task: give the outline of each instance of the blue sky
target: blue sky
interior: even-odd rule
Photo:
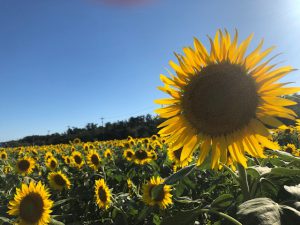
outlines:
[[[253,31],[255,35],[251,47],[257,45],[261,38],[265,37],[265,48],[273,45],[277,46],[275,53],[284,52],[278,59],[296,68],[300,68],[299,54],[300,50],[300,5],[298,1],[264,0],[241,1],[237,0],[214,0],[210,1],[190,0],[147,0],[143,3],[126,5],[110,4],[110,0],[0,0],[0,142],[34,134],[43,134],[66,131],[67,126],[83,127],[89,122],[100,123],[100,117],[104,116],[104,122],[119,120],[142,114],[152,113],[156,107],[152,100],[164,96],[155,88],[160,85],[159,74],[165,72],[169,60],[175,60],[173,52],[181,52],[182,47],[192,45],[193,37],[197,37],[207,45],[206,34],[213,36],[218,28],[226,28],[232,33],[236,27],[243,39]],[[295,72],[288,77],[299,85],[299,72]]]

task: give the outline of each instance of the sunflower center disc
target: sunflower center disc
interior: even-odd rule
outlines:
[[[100,187],[98,191],[99,197],[102,202],[106,202],[107,198],[107,196],[105,190],[104,191],[102,187]]]
[[[135,157],[140,160],[142,160],[148,158],[148,157],[147,153],[143,150],[139,150],[135,153]]]
[[[91,160],[94,165],[98,165],[99,163],[99,159],[97,155],[92,155]]]
[[[131,158],[133,156],[132,152],[128,151],[127,153],[127,157]]]
[[[76,155],[75,154],[74,159],[76,163],[77,164],[81,164],[82,160],[80,156]]]
[[[30,162],[29,162],[26,160],[21,160],[20,162],[19,160],[18,166],[21,171],[27,171],[28,170],[30,166]]]
[[[177,160],[181,160],[180,159],[182,151],[182,148],[179,149],[174,151],[173,152],[174,156]]]
[[[290,147],[287,147],[286,149],[286,153],[287,152],[291,154],[293,151],[294,150]]]
[[[155,198],[152,199],[155,201],[160,202],[164,199],[165,195],[165,193],[163,189],[163,186]],[[152,196],[152,192],[153,188],[157,186],[158,185],[155,185],[149,188],[149,195]]]
[[[31,224],[36,224],[41,218],[44,210],[43,207],[44,205],[42,197],[37,193],[31,193],[22,199],[22,200],[20,204],[20,215],[21,219]]]
[[[65,186],[66,184],[66,182],[64,178],[60,175],[56,175],[55,177],[54,175],[54,181],[57,185],[61,186]]]
[[[50,164],[51,168],[55,168],[56,167],[56,163],[53,159]]]
[[[190,80],[189,84],[185,87],[182,102],[183,112],[186,118],[197,131],[207,135],[213,136],[226,135],[243,128],[249,123],[251,119],[255,117],[256,110],[259,98],[258,98],[256,86],[254,81],[247,73],[243,66],[235,64],[225,63],[209,65],[204,68]]]

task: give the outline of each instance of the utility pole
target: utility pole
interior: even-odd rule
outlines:
[[[103,128],[103,122],[104,118],[103,117],[99,118],[101,119],[102,126]]]
[[[103,117],[99,118],[101,119],[101,123],[102,125],[101,124],[102,128],[102,140],[104,140],[104,118]]]

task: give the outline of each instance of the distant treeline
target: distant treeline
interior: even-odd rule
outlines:
[[[27,136],[19,140],[10,141],[8,142],[0,143],[0,146],[5,147],[27,146],[32,145],[46,145],[53,144],[68,143],[76,138],[78,138],[85,142],[88,141],[105,140],[120,139],[124,139],[129,136],[136,137],[148,137],[152,135],[157,133],[157,125],[161,123],[163,120],[157,117],[149,115],[142,116],[131,117],[127,120],[122,121],[118,121],[113,123],[108,122],[103,126],[99,126],[93,123],[89,123],[83,128],[75,128],[77,127],[68,128],[66,132],[62,133],[55,133],[47,135],[37,135]]]
[[[124,139],[129,136],[136,137],[148,137],[158,132],[157,125],[161,123],[164,119],[149,115],[143,116],[131,117],[127,120],[122,121],[118,121],[113,123],[108,122],[103,126],[99,126],[93,123],[89,123],[83,128],[78,128],[74,127],[70,128],[65,132],[60,134],[59,133],[55,133],[48,135],[38,135],[28,136],[23,138],[19,140],[0,143],[0,146],[7,146],[12,147],[17,146],[40,145],[58,144],[63,143],[68,143],[76,138],[80,138],[83,142],[90,141],[103,140]],[[289,96],[285,97],[299,103],[295,105],[288,107],[295,111],[298,116],[300,116],[300,94],[296,94]],[[294,125],[294,121],[279,118],[284,124],[289,125]]]

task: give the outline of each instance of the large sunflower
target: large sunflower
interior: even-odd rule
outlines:
[[[87,156],[87,163],[91,169],[92,168],[94,170],[98,170],[99,166],[100,168],[101,163],[101,159],[98,153],[94,150],[90,150]]]
[[[152,192],[153,188],[159,185],[163,184],[164,180],[162,178],[158,177],[152,177],[148,183],[143,185],[143,194],[142,196],[144,203],[151,206],[158,205],[161,209],[165,209],[166,208],[173,203],[172,201],[171,186],[169,185],[163,185],[163,186],[162,190],[158,193],[157,197],[153,198],[152,196]]]
[[[23,175],[32,173],[33,170],[35,166],[35,160],[30,157],[23,157],[25,158],[20,158],[16,163],[16,170],[19,174]]]
[[[111,193],[109,189],[104,180],[105,179],[100,179],[95,182],[95,192],[96,202],[100,209],[101,208],[105,209],[109,208],[109,207],[111,203]]]
[[[36,184],[32,181],[29,186],[23,183],[21,189],[17,188],[16,193],[13,200],[10,201],[8,207],[9,209],[8,214],[11,215],[18,216],[20,221],[19,225],[20,224],[25,225],[42,225],[50,223],[50,213],[52,212],[51,208],[53,203],[49,198],[50,195],[44,185],[40,181]]]
[[[108,159],[112,159],[112,153],[111,149],[106,149],[104,153],[104,157]]]
[[[5,151],[1,151],[0,154],[0,160],[6,160],[8,157],[7,152]]]
[[[64,174],[60,171],[56,172],[51,172],[48,176],[48,180],[50,184],[51,187],[55,190],[63,191],[61,190],[65,189],[70,189],[71,184],[69,180],[65,174]]]
[[[135,154],[133,150],[131,149],[126,149],[125,151],[124,149],[123,155],[124,159],[125,157],[127,161],[132,161],[134,158],[134,154]]]
[[[59,164],[58,163],[57,159],[54,157],[50,157],[46,162],[46,164],[47,168],[48,168],[53,171],[54,170],[58,167]]]
[[[84,165],[84,161],[82,155],[79,151],[74,151],[73,153],[72,151],[71,157],[72,155],[72,160],[73,166],[77,167],[79,169]]]
[[[191,155],[182,161],[180,159],[182,151],[182,148],[181,148],[174,150],[170,148],[169,148],[167,152],[167,154],[170,160],[174,163],[176,167],[184,167],[188,165],[192,160],[192,155]]]
[[[298,151],[295,145],[293,144],[287,144],[287,145],[283,147],[283,149],[284,151],[293,155],[296,155],[297,157],[297,153]]]
[[[150,162],[152,159],[147,151],[142,149],[140,149],[136,151],[134,157],[134,161],[135,163],[140,165],[144,165]]]
[[[218,30],[213,41],[210,37],[209,39],[211,47],[210,54],[196,38],[194,42],[195,49],[189,48],[183,48],[184,55],[176,55],[180,64],[178,65],[171,61],[170,65],[175,71],[177,76],[170,74],[170,78],[161,74],[161,79],[166,86],[158,88],[172,97],[170,98],[156,100],[156,104],[164,104],[163,108],[156,110],[159,116],[168,119],[159,125],[161,136],[167,137],[167,142],[175,149],[183,148],[180,160],[184,160],[192,154],[194,150],[200,146],[198,165],[202,163],[211,150],[212,155],[211,166],[217,170],[219,162],[226,163],[228,151],[234,160],[246,168],[247,164],[246,153],[254,157],[264,157],[263,147],[275,149],[275,145],[267,139],[269,132],[266,126],[278,127],[283,124],[275,117],[295,119],[296,115],[292,110],[284,107],[297,104],[290,100],[279,97],[280,96],[294,93],[300,90],[299,88],[289,87],[284,87],[287,83],[275,83],[281,78],[295,69],[289,66],[280,67],[275,69],[276,64],[269,64],[274,57],[264,62],[260,62],[272,51],[273,47],[261,51],[263,41],[246,57],[245,53],[253,35],[251,35],[239,45],[237,30],[232,41],[229,33]]]

